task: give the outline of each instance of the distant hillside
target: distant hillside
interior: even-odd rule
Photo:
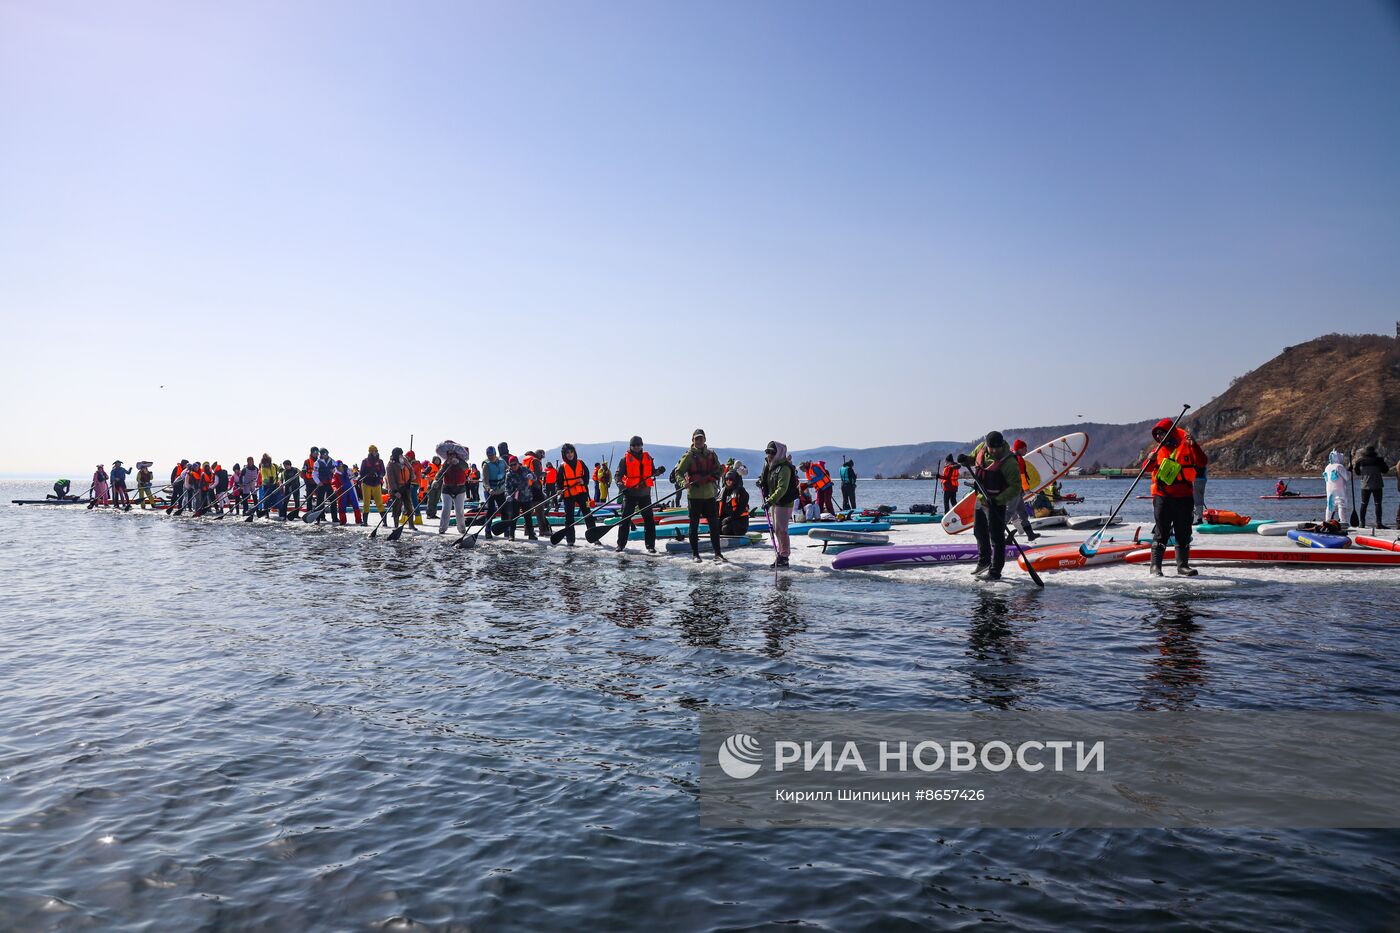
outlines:
[[[1188,429],[1203,442],[1215,468],[1227,471],[1277,471],[1321,469],[1334,446],[1346,452],[1374,443],[1393,460],[1400,451],[1400,341],[1383,335],[1331,335],[1290,347],[1268,362],[1237,379],[1226,392],[1187,418]]]
[[[909,471],[909,465],[925,453],[934,450],[948,452],[966,449],[966,443],[961,441],[932,441],[919,444],[897,445],[872,448],[854,448],[831,446],[791,451],[794,463],[807,459],[823,459],[835,473],[846,455],[855,461],[858,476],[871,479],[877,474],[892,476]],[[626,450],[627,442],[623,441],[597,444],[576,444],[580,457],[590,464],[607,459],[610,453],[614,465]],[[722,460],[733,456],[755,470],[763,464],[764,454],[760,450],[737,448],[717,447],[716,451]],[[669,468],[677,462],[686,449],[678,446],[649,444],[647,448],[659,465]],[[549,459],[558,459],[558,447],[546,452]]]

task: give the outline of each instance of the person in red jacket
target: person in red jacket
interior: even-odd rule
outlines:
[[[1197,571],[1189,566],[1195,479],[1197,470],[1196,453],[1198,449],[1182,428],[1174,428],[1172,420],[1164,417],[1152,429],[1152,439],[1160,445],[1146,463],[1153,476],[1151,490],[1155,522],[1150,571],[1153,576],[1162,576],[1162,564],[1168,539],[1175,534],[1175,560],[1178,576],[1197,576]]]

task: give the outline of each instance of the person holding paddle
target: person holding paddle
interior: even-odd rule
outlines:
[[[674,475],[683,478],[688,498],[689,540],[693,561],[700,561],[698,540],[700,519],[706,520],[714,561],[725,562],[721,549],[719,511],[717,494],[720,477],[720,463],[714,451],[708,448],[706,435],[703,429],[696,429],[692,436],[692,444],[675,467]]]
[[[1194,482],[1199,465],[1196,447],[1182,428],[1174,427],[1172,419],[1163,418],[1153,426],[1152,436],[1158,447],[1148,464],[1153,470],[1151,489],[1155,522],[1150,569],[1151,576],[1162,576],[1162,566],[1168,539],[1175,534],[1175,559],[1177,576],[1196,577],[1197,571],[1189,565],[1193,512],[1195,501]]]
[[[765,463],[758,480],[758,486],[762,494],[766,513],[769,520],[770,534],[775,553],[772,569],[788,568],[791,550],[788,529],[792,515],[793,503],[798,499],[798,483],[795,466],[791,462],[786,444],[771,440],[765,447]]]
[[[401,447],[395,447],[391,452],[391,457],[387,466],[386,475],[387,486],[392,504],[392,513],[397,531],[400,524],[399,518],[402,513],[407,523],[411,523],[414,515],[414,506],[412,497],[413,479],[412,469]]]
[[[565,529],[565,539],[570,547],[575,544],[574,524],[576,511],[580,512],[589,532],[597,526],[589,506],[588,485],[588,470],[586,464],[578,458],[575,446],[571,443],[564,443],[561,448],[561,459],[556,471],[556,481],[561,489]]]
[[[963,455],[958,462],[972,470],[978,483],[977,506],[974,516],[974,534],[978,547],[978,561],[972,575],[993,582],[1000,580],[1005,561],[1007,509],[1011,503],[1020,504],[1022,495],[1021,474],[1017,459],[1000,432],[995,430],[988,433],[973,455]]]
[[[534,531],[532,513],[534,508],[536,479],[533,473],[524,467],[518,457],[511,456],[507,462],[507,473],[505,483],[505,507],[502,517],[505,524],[504,535],[507,539],[515,540],[516,519],[523,515],[526,535],[529,540],[537,540],[537,535]]]
[[[486,458],[481,465],[481,473],[485,486],[486,498],[484,508],[488,515],[503,511],[505,500],[505,484],[508,466],[505,460],[498,456],[497,448],[489,445],[486,450]],[[493,533],[488,522],[485,531],[488,539]]]
[[[619,530],[617,551],[626,549],[632,525],[630,518],[635,512],[642,512],[646,550],[650,553],[655,553],[656,531],[656,519],[651,504],[651,491],[654,486],[656,470],[654,460],[644,448],[641,436],[633,436],[629,442],[629,447],[619,462],[617,479],[624,491],[623,506],[618,526]]]

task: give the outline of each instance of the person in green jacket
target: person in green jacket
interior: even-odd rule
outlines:
[[[700,561],[698,540],[699,524],[702,518],[707,522],[714,560],[724,562],[720,541],[720,527],[717,498],[721,467],[718,456],[706,446],[706,435],[702,428],[693,432],[691,445],[678,463],[673,474],[688,493],[689,539],[693,560]]]
[[[758,481],[769,523],[770,535],[775,551],[775,559],[771,569],[783,569],[789,567],[790,549],[790,540],[788,528],[795,502],[798,496],[798,484],[795,468],[790,459],[787,446],[783,442],[770,441],[765,449],[765,463]]]
[[[1000,580],[1005,558],[1007,506],[1013,502],[1019,503],[1022,493],[1020,470],[1016,458],[998,430],[987,433],[984,443],[978,446],[971,455],[963,455],[958,462],[972,470],[980,487],[974,519],[974,533],[978,546],[978,563],[972,574],[992,582]]]

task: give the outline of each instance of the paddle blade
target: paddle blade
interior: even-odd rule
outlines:
[[[313,523],[321,519],[324,515],[325,509],[314,511],[310,511],[305,514],[302,520],[306,523]]]
[[[552,545],[558,545],[566,538],[568,528],[573,526],[566,526],[565,528],[551,534],[550,539]]]
[[[585,532],[585,537],[588,542],[594,544],[598,543],[614,526],[609,526],[605,527],[600,525],[600,526],[590,529]]]
[[[1086,558],[1093,557],[1096,553],[1102,541],[1103,528],[1094,533],[1079,546],[1079,553]]]
[[[463,549],[470,549],[476,547],[477,540],[475,535],[469,536],[463,534],[453,546]]]
[[[387,537],[387,540],[392,541],[396,541],[400,539],[404,530],[408,525],[406,523],[397,526]]]

